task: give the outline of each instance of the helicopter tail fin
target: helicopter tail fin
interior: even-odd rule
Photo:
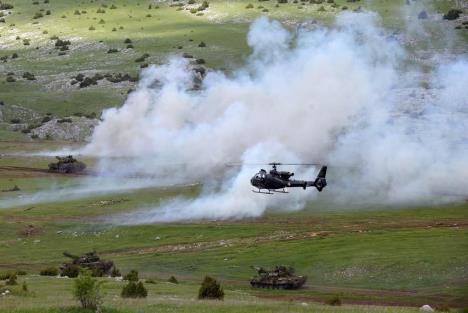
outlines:
[[[327,185],[326,176],[327,170],[327,166],[322,166],[318,175],[314,183],[315,186],[320,193]]]

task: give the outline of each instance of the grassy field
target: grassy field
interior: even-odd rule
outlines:
[[[34,204],[0,209],[0,272],[24,270],[30,274],[19,280],[27,279],[32,294],[5,297],[1,299],[5,312],[16,307],[18,312],[38,312],[33,309],[41,305],[48,308],[73,306],[70,291],[70,280],[37,276],[40,270],[48,266],[57,267],[67,259],[61,253],[67,251],[77,254],[95,250],[105,259],[114,261],[123,273],[136,268],[144,279],[156,279],[159,283],[150,286],[150,298],[139,302],[139,306],[124,301],[116,296],[122,283],[113,281],[106,283],[106,306],[110,308],[122,308],[123,312],[149,312],[155,306],[168,311],[198,310],[205,313],[211,309],[211,304],[194,300],[199,283],[205,275],[212,275],[221,281],[227,293],[225,302],[216,304],[221,312],[239,312],[251,309],[256,312],[306,312],[318,310],[326,312],[376,312],[387,309],[374,307],[346,306],[339,308],[324,307],[317,304],[337,295],[347,304],[383,304],[403,306],[419,306],[425,303],[461,307],[468,305],[468,230],[468,205],[462,204],[440,207],[332,209],[310,204],[304,211],[293,213],[270,213],[261,218],[238,221],[212,222],[208,221],[149,225],[121,225],[107,224],[102,218],[159,202],[177,195],[192,197],[199,192],[197,187],[149,188],[136,191],[85,197],[66,201]],[[40,171],[47,163],[47,157],[32,157],[12,158],[4,157],[2,161],[0,183],[1,190],[17,184],[21,190],[13,192],[1,192],[0,202],[46,189],[53,183],[57,189],[78,183],[83,177],[65,177]],[[271,267],[277,264],[293,265],[299,274],[309,276],[305,289],[290,292],[252,289],[247,281],[255,274],[251,266]],[[164,282],[173,274],[182,282],[178,286]],[[26,165],[22,170],[4,170],[10,165]],[[393,308],[391,312],[411,312],[413,309]],[[11,152],[18,148],[14,145],[2,143]],[[40,149],[40,145],[36,143],[30,149]],[[58,297],[50,290],[58,290]],[[46,300],[53,296],[55,301]]]
[[[62,254],[65,250],[75,254],[96,250],[102,258],[113,261],[123,273],[135,268],[143,279],[154,279],[157,284],[146,284],[150,294],[146,300],[124,300],[119,296],[123,283],[105,277],[104,312],[417,312],[420,305],[447,305],[457,310],[468,306],[468,206],[466,202],[440,207],[383,207],[343,209],[325,207],[318,203],[308,205],[305,210],[293,213],[269,213],[258,219],[142,225],[109,224],[107,217],[158,204],[176,196],[195,197],[200,191],[200,186],[151,187],[104,194],[95,194],[64,198],[59,201],[4,205],[13,199],[25,199],[40,192],[81,187],[96,177],[59,175],[46,172],[47,164],[54,161],[53,157],[27,155],[31,152],[76,148],[79,144],[32,140],[19,132],[0,129],[0,273],[24,270],[29,274],[19,277],[20,285],[12,288],[0,280],[0,289],[11,288],[12,294],[0,297],[0,313],[81,312],[71,294],[72,279],[38,276],[39,270],[49,266],[57,267],[67,260]],[[384,0],[351,2],[336,0],[336,8],[331,3],[302,5],[292,1],[276,6],[276,1],[210,1],[210,7],[199,15],[189,12],[202,2],[182,7],[174,6],[179,1],[115,0],[88,1],[56,0],[45,1],[11,0],[15,7],[0,25],[0,57],[8,56],[7,61],[0,64],[0,109],[6,122],[19,117],[26,122],[36,122],[49,113],[58,117],[81,113],[99,113],[106,108],[121,105],[134,82],[111,83],[103,80],[96,86],[82,88],[69,84],[76,74],[125,73],[137,77],[143,63],[162,64],[171,55],[189,54],[206,61],[206,68],[231,72],[244,62],[250,52],[245,39],[250,22],[258,16],[265,15],[279,20],[292,30],[301,22],[313,19],[329,26],[345,5],[350,11],[362,7],[381,14],[383,25],[397,32],[407,27],[402,18],[402,1]],[[292,291],[251,289],[248,281],[255,273],[251,266],[271,267],[279,263],[294,266],[298,274],[309,277],[304,289]],[[211,275],[220,281],[227,293],[224,301],[196,301],[199,284],[205,275]],[[454,27],[443,21],[427,21],[433,49],[445,49],[445,39],[439,27]],[[436,13],[446,12],[455,2],[446,0],[433,1],[420,0]],[[467,31],[454,37],[452,50],[466,53]],[[71,41],[69,50],[60,56],[52,36]],[[341,308],[322,304],[335,295],[343,301]],[[427,49],[427,42],[422,38],[408,49]],[[21,78],[25,71],[35,74],[36,80],[31,81]],[[30,292],[20,292],[21,283],[26,280]],[[17,82],[6,82],[8,72],[13,72]],[[167,279],[173,275],[179,279],[179,284],[168,283]],[[150,56],[143,62],[134,61],[146,52]],[[92,172],[95,159],[84,159]],[[128,49],[125,38],[130,38],[134,47]],[[33,18],[36,13],[41,13],[44,17]],[[107,53],[110,49],[118,49],[116,53]],[[198,47],[203,40],[207,47]],[[245,8],[251,2],[254,8]],[[16,52],[19,58],[10,58]]]

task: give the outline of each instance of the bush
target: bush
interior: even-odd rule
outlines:
[[[75,10],[74,13],[74,15],[81,15],[80,11],[79,10]]]
[[[99,8],[96,12],[96,13],[103,14],[105,13],[105,10],[101,8]]]
[[[49,10],[47,10],[45,14],[46,15],[51,15],[51,11]]]
[[[13,124],[17,124],[21,123],[21,120],[18,118],[14,118],[9,121]]]
[[[94,31],[95,29],[95,27],[91,25],[89,28],[90,31]]]
[[[145,283],[150,284],[156,284],[156,281],[152,279],[147,279],[146,281],[145,279]]]
[[[58,269],[54,267],[49,267],[40,271],[40,275],[43,276],[57,276],[58,274]]]
[[[27,275],[27,272],[23,270],[19,270],[15,273],[19,276],[22,276]],[[16,189],[17,187],[19,191],[19,189],[18,186],[15,185]]]
[[[66,263],[62,268],[62,272],[61,270],[60,276],[66,276],[70,278],[75,278],[79,276],[80,272],[80,268],[78,265],[74,264]]]
[[[15,7],[11,4],[7,3],[0,3],[0,10],[7,10],[12,9]]]
[[[33,19],[38,19],[43,17],[43,14],[41,12],[37,12],[33,17]]]
[[[11,273],[6,283],[6,285],[17,285],[17,277],[16,273]]]
[[[35,76],[33,76],[35,75],[29,72],[24,72],[26,73],[23,73],[22,77],[27,80],[36,80]]]
[[[216,280],[208,276],[206,276],[199,290],[198,297],[200,299],[217,299],[222,300],[224,297],[224,292],[222,288],[219,283],[216,282]]]
[[[131,281],[126,285],[124,286],[121,292],[121,297],[126,298],[146,298],[147,296],[147,290],[144,286],[142,282],[134,283],[136,282]]]
[[[340,306],[341,304],[341,300],[338,296],[334,296],[332,297],[326,301],[326,304],[333,306]]]
[[[199,42],[201,43],[197,46],[200,47],[206,47],[206,43],[202,41],[203,42]]]
[[[102,300],[100,289],[102,282],[98,282],[96,279],[91,276],[91,272],[88,270],[83,270],[78,277],[74,280],[73,293],[74,296],[80,303],[83,309],[95,309],[101,304]]]
[[[107,51],[108,54],[115,53],[119,52],[118,49],[112,48]]]
[[[120,277],[121,275],[121,271],[120,273],[119,269],[114,266],[111,272],[111,277]],[[95,116],[97,114],[93,112]]]
[[[10,76],[9,75],[6,79],[6,82],[16,82],[16,79],[14,77]]]
[[[124,41],[125,44],[131,44],[132,42],[133,41],[129,38],[126,38]]]
[[[65,118],[57,120],[57,123],[61,123],[59,124],[66,123],[71,123],[72,121],[72,119],[68,118]]]
[[[442,17],[447,20],[453,20],[458,19],[462,11],[457,9],[452,9],[448,11],[447,14],[446,14]]]
[[[28,290],[28,287],[26,281],[23,281],[22,287],[22,291],[25,292],[29,291]]]
[[[138,275],[138,271],[134,270],[130,270],[130,272],[126,275],[125,275],[123,279],[126,280],[133,282],[138,281],[139,279]]]
[[[171,276],[168,280],[168,282],[175,284],[178,284],[178,280],[173,276]]]
[[[246,9],[250,9],[254,8],[253,4],[249,3],[246,7]]]

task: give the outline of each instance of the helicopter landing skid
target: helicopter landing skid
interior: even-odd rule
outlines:
[[[269,189],[268,192],[261,191],[260,188],[258,191],[254,190],[251,191],[255,193],[267,194],[271,195],[273,194]]]
[[[284,189],[282,190],[273,190],[273,192],[278,193],[290,193]]]

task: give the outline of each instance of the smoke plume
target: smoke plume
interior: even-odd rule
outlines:
[[[123,106],[105,111],[102,122],[95,130],[90,143],[81,153],[99,156],[99,170],[124,175],[150,174],[155,179],[181,183],[199,181],[204,183],[204,190],[197,199],[174,199],[159,206],[143,208],[135,214],[115,217],[115,222],[144,223],[199,219],[218,219],[256,217],[271,209],[290,211],[299,210],[318,197],[333,205],[383,204],[387,205],[430,204],[454,199],[440,195],[466,194],[468,186],[468,61],[466,53],[452,58],[432,58],[430,69],[421,70],[412,62],[414,55],[406,50],[399,39],[389,34],[380,25],[380,18],[374,13],[345,13],[338,16],[334,27],[299,28],[293,33],[278,22],[260,18],[252,23],[247,39],[252,52],[244,67],[229,75],[216,71],[208,72],[200,91],[192,91],[193,74],[189,60],[174,56],[163,66],[152,66],[142,72],[137,89],[131,93]],[[270,196],[251,193],[249,180],[259,168],[247,164],[271,162],[322,162],[329,165],[329,186],[320,194],[314,190],[291,190],[291,194]],[[289,167],[299,178],[314,179],[319,168],[312,167]],[[243,165],[238,169],[226,168],[225,163],[239,162]]]

